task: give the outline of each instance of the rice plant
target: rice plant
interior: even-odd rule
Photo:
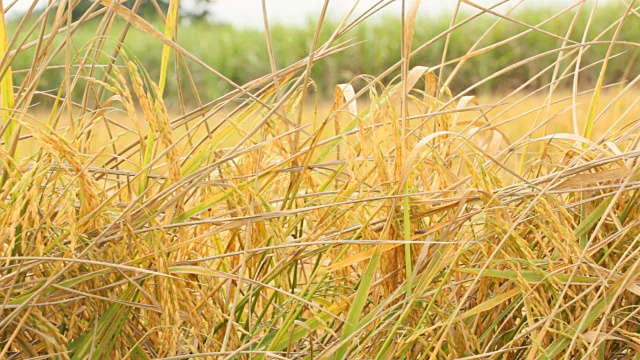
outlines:
[[[306,56],[279,68],[266,10],[264,23],[270,73],[240,85],[181,46],[178,1],[172,0],[159,28],[137,14],[139,0],[130,9],[115,1],[99,0],[76,21],[70,16],[76,1],[52,1],[40,12],[34,3],[10,34],[5,23],[12,4],[0,9],[1,91],[0,262],[0,358],[121,359],[493,359],[638,359],[640,294],[639,133],[636,84],[640,77],[632,71],[638,43],[618,39],[630,20],[640,17],[635,1],[618,4],[621,16],[598,34],[573,32],[577,19],[596,14],[597,6],[581,1],[557,12],[570,18],[562,32],[545,31],[544,24],[523,22],[510,16],[520,2],[486,8],[466,0],[458,2],[472,11],[453,13],[449,28],[421,44],[414,41],[420,1],[408,2],[401,17],[398,62],[380,74],[361,74],[348,83],[335,84],[330,106],[326,107],[311,73],[314,66],[354,47],[367,47],[350,35],[387,1],[334,23],[325,21],[329,0],[320,14]],[[453,92],[457,72],[466,62],[511,43],[533,31],[560,43],[553,50],[511,61],[461,91]],[[476,93],[483,83],[501,79],[542,57],[552,60],[500,98]],[[449,57],[450,40],[483,15],[496,24],[474,38],[463,56]],[[133,32],[161,46],[154,74],[124,42]],[[217,99],[201,97],[194,79],[195,68],[227,83],[233,90]],[[630,69],[619,82],[606,82],[612,59],[628,61]],[[47,71],[64,71],[63,82],[50,90],[41,84]],[[72,38],[91,21],[96,34],[79,47]],[[440,62],[420,64],[413,57],[439,48]],[[506,38],[495,37],[494,28],[517,24],[521,31]],[[27,50],[34,54],[28,68],[14,68],[14,60]],[[166,106],[168,86],[177,96],[178,109]],[[588,60],[593,48],[606,49],[600,58]]]

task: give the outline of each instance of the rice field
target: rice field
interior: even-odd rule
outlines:
[[[13,72],[12,62],[26,46],[7,33],[4,12],[0,12],[0,113],[1,117],[0,174],[0,359],[18,359],[640,359],[640,255],[638,78],[631,65],[621,81],[608,81],[608,63],[614,57],[632,64],[638,44],[617,37],[638,14],[635,3],[617,5],[621,16],[605,30],[611,40],[574,32],[569,20],[563,33],[553,33],[486,8],[474,10],[500,24],[515,24],[560,41],[552,63],[516,86],[491,94],[477,91],[481,83],[507,75],[536,56],[512,63],[457,92],[452,84],[456,66],[514,39],[508,38],[480,48],[470,43],[466,55],[432,64],[413,62],[413,57],[432,48],[413,39],[419,1],[407,2],[401,22],[399,61],[380,73],[359,75],[349,82],[334,84],[330,100],[314,91],[313,66],[355,46],[349,36],[375,10],[337,22],[326,40],[319,33],[328,29],[321,14],[307,55],[280,67],[269,44],[269,73],[239,85],[180,45],[177,1],[172,1],[162,26],[154,25],[119,3],[101,0],[73,23],[67,2],[54,2],[42,13],[27,13],[15,33],[35,36],[32,62],[28,68]],[[194,66],[226,82],[233,90],[217,98],[197,98],[196,105],[168,107],[169,93],[184,96],[181,80]],[[151,74],[135,52],[121,45],[131,29],[163,45],[156,59],[159,74]],[[38,88],[49,64],[63,56],[65,77],[53,93]],[[72,34],[90,18],[99,22],[93,39],[79,50],[71,43]],[[476,18],[472,14],[455,22],[439,36],[446,42]],[[576,18],[593,16],[596,8],[587,2],[566,10]],[[593,61],[587,56],[595,43],[608,51]],[[106,48],[107,38],[118,39],[114,48]],[[115,20],[127,23],[114,32]],[[550,79],[541,85],[535,83],[543,75]],[[197,85],[187,91],[198,95]]]

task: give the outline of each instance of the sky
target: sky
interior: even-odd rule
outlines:
[[[259,28],[263,28],[262,5],[262,0],[214,0],[214,4],[211,9],[215,19],[237,26]],[[305,24],[309,18],[316,19],[319,15],[325,0],[266,0],[267,12],[270,23]],[[422,0],[420,7],[420,14],[427,15],[435,15],[454,10],[457,0]],[[330,16],[342,18],[356,2],[356,0],[330,0],[328,9]],[[510,0],[509,5],[521,1],[527,6],[547,6],[551,5],[564,6],[577,2],[579,0]],[[397,0],[385,8],[376,18],[388,14],[401,14],[401,0]],[[355,15],[360,13],[380,1],[378,0],[360,0]],[[11,12],[19,11],[30,6],[34,0],[18,0],[16,7]],[[479,5],[488,6],[498,2],[498,0],[475,0]],[[15,0],[2,0],[6,7]],[[410,7],[412,0],[406,0],[406,8]],[[189,4],[190,0],[182,0],[183,4]]]
[[[275,23],[304,24],[310,16],[314,19],[318,17],[324,4],[324,0],[266,0],[267,13],[270,21]],[[244,27],[262,27],[263,21],[261,4],[263,0],[216,0],[213,9],[214,16],[220,20]],[[422,0],[419,12],[425,15],[431,14],[435,15],[454,10],[458,1],[452,0]],[[329,2],[328,11],[332,16],[342,18],[356,2],[355,0],[333,0]],[[569,0],[524,0],[523,4],[529,6],[567,5],[576,2]],[[383,10],[381,14],[401,14],[401,1],[397,0]],[[379,0],[360,0],[355,14],[360,13],[364,10],[379,2]],[[497,0],[475,0],[479,5],[489,6],[498,2]],[[406,9],[411,6],[412,0],[406,0]],[[509,2],[514,4],[518,1],[513,0]]]

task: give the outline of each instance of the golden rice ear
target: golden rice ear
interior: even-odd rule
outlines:
[[[404,54],[410,54],[411,50],[411,45],[413,37],[414,31],[415,23],[420,5],[422,0],[413,0],[412,4],[405,22],[404,31],[404,44],[405,48],[404,50]]]

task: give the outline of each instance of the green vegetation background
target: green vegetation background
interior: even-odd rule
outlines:
[[[264,31],[237,28],[227,25],[195,21],[179,27],[178,41],[183,47],[238,84],[243,84],[262,75],[271,73]],[[352,30],[349,37],[365,43],[323,60],[314,66],[312,77],[322,95],[331,95],[335,84],[349,81],[360,74],[380,74],[400,59],[401,27],[399,18],[388,17],[376,22],[365,23]],[[525,35],[467,61],[450,84],[453,91],[459,92],[509,65],[559,47],[563,41],[537,31],[532,31]],[[272,26],[271,33],[277,65],[281,69],[305,57],[309,52],[316,24],[310,20],[307,26],[298,27],[278,25]],[[498,77],[482,85],[473,92],[503,92],[512,89],[528,80],[556,60],[559,52],[552,52],[509,72],[507,76]],[[476,41],[496,20],[495,16],[483,15],[453,32],[448,49],[447,61],[465,55]],[[132,53],[140,59],[153,78],[158,78],[158,67],[162,44],[158,41],[150,41],[148,36],[132,28],[125,43]],[[208,101],[232,89],[229,85],[196,65],[190,64],[190,70],[201,100]],[[419,19],[415,28],[414,47],[427,42],[449,27],[451,20],[450,14],[437,17]],[[635,53],[624,61],[614,58],[608,66],[606,83],[621,81],[624,75],[635,76],[640,70],[640,62],[628,61],[636,58],[637,50],[620,45],[614,49],[614,54],[628,50]],[[587,41],[592,41],[606,28],[620,18],[622,9],[612,4],[603,7],[596,12],[588,32]],[[525,27],[502,20],[481,43],[481,47],[493,44],[522,32]],[[412,65],[432,66],[440,64],[444,37],[414,57]],[[92,40],[99,24],[95,21],[89,21],[77,30],[73,37],[79,56],[86,56],[83,46]],[[517,18],[530,25],[536,25],[553,16],[559,9],[534,8],[516,13]],[[39,90],[57,91],[65,76],[63,68],[53,68],[46,71]],[[539,28],[562,36],[566,34],[574,12],[568,12]],[[21,52],[12,64],[19,84],[22,80],[20,70],[25,69],[32,63],[33,48]],[[630,17],[618,40],[637,40],[640,21],[637,17]],[[582,64],[589,64],[604,58],[608,45],[593,45],[584,55]],[[180,78],[186,103],[196,103],[196,98],[181,63]],[[175,71],[169,79],[165,98],[170,107],[178,104]],[[577,23],[569,39],[581,42],[588,18],[586,13]],[[581,85],[588,86],[594,84],[598,69],[581,74]],[[327,40],[338,24],[329,22],[323,26],[322,38]],[[530,85],[537,86],[548,84],[552,74],[551,69]],[[606,41],[612,37],[615,25],[599,40]],[[116,21],[112,34],[118,34],[124,24]],[[35,35],[18,34],[19,41]],[[98,61],[107,64],[107,54],[103,54]],[[445,68],[445,77],[455,66],[450,65]],[[60,64],[64,64],[64,54],[58,54]],[[107,48],[111,49],[116,40],[114,36]],[[465,19],[470,14],[461,14],[458,21]],[[152,21],[158,28],[162,28],[158,21]],[[563,66],[569,66],[569,61],[564,61]],[[569,78],[564,84],[572,84]]]

